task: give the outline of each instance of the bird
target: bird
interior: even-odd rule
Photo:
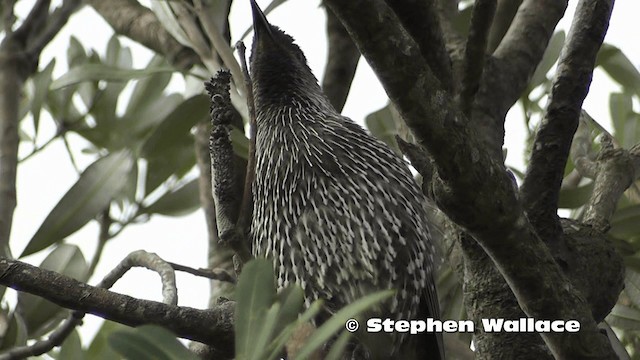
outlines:
[[[396,293],[382,308],[379,314],[392,319],[414,319],[439,318],[439,308],[434,277],[434,246],[431,239],[426,207],[427,202],[405,161],[387,146],[350,119],[337,112],[323,92],[308,65],[304,54],[293,38],[276,26],[270,24],[255,0],[250,0],[252,10],[254,37],[249,61],[257,125],[255,178],[253,184],[253,211],[250,229],[253,256],[272,259],[279,289],[294,283],[303,288],[306,306],[318,299],[324,300],[328,311],[332,313],[366,295],[379,290],[395,289]],[[438,332],[421,335],[394,335],[388,348],[365,352],[365,358],[378,359],[396,358],[441,359],[444,355],[442,336]]]

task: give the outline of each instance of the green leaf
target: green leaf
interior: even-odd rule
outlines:
[[[339,360],[344,358],[342,356],[348,344],[352,334],[347,331],[343,331],[342,333],[336,340],[333,344],[330,350],[326,355],[325,360]]]
[[[175,144],[179,139],[189,135],[190,129],[196,124],[201,121],[206,121],[209,113],[209,97],[203,94],[192,96],[179,105],[161,122],[146,142],[142,149],[143,156],[147,157],[160,154],[173,144]]]
[[[67,49],[67,59],[68,67],[72,68],[80,64],[86,62],[87,55],[83,46],[79,40],[74,36],[69,37],[69,46]]]
[[[391,297],[396,292],[392,290],[387,290],[374,293],[366,296],[346,306],[339,311],[328,320],[319,328],[314,333],[303,347],[298,354],[298,358],[306,358],[331,338],[335,334],[340,330],[344,329],[346,321],[351,318],[355,317],[364,311],[381,302]]]
[[[630,299],[636,307],[640,307],[640,273],[632,269],[627,268],[625,275],[625,290],[628,295]]]
[[[60,318],[64,309],[40,297],[19,291],[18,296],[18,308],[20,309],[26,324],[30,336],[39,333],[46,332],[48,328],[43,330],[52,320],[56,320]],[[40,268],[56,272],[73,278],[79,281],[86,281],[88,270],[88,266],[82,253],[76,245],[61,244],[52,251],[44,260],[41,264]]]
[[[132,57],[131,50],[127,47],[121,46],[118,36],[115,33],[108,42],[106,51],[106,55],[104,63],[111,66],[128,69],[132,67]]]
[[[284,330],[280,332],[274,340],[269,346],[270,354],[266,359],[273,359],[277,357],[282,351],[286,343],[290,338],[294,332],[298,330],[298,327],[302,324],[310,322],[322,309],[323,304],[322,300],[317,300],[301,315],[300,315],[297,321],[286,326]]]
[[[154,100],[162,97],[164,91],[172,77],[172,74],[167,72],[160,73],[152,74],[150,76],[138,80],[129,99],[125,113],[132,114],[138,114],[150,107],[154,102]],[[145,68],[156,68],[167,67],[168,65],[162,56],[155,55],[150,61]]]
[[[366,116],[365,121],[366,126],[373,135],[384,142],[399,155],[400,151],[397,143],[395,137],[398,133],[398,128],[393,120],[393,116],[389,107],[389,105],[385,106],[385,107]]]
[[[606,317],[606,321],[612,326],[625,330],[640,330],[640,311],[634,308],[618,304],[616,304],[609,315]]]
[[[136,78],[140,78],[148,76],[152,74],[161,73],[173,73],[175,69],[168,67],[161,67],[141,69],[125,69],[103,64],[85,63],[70,69],[68,72],[52,82],[50,86],[51,90],[55,90],[86,81],[97,81],[101,80],[110,81],[121,81],[125,82]]]
[[[94,360],[107,360],[118,359],[120,358],[114,350],[109,345],[108,339],[111,334],[117,331],[130,329],[129,327],[112,321],[104,321],[98,332],[89,346],[87,350],[87,358]]]
[[[126,124],[126,130],[134,134],[136,138],[145,139],[155,127],[165,119],[171,112],[175,110],[178,105],[185,100],[180,94],[171,94],[166,96],[160,95],[151,99],[152,102],[147,106],[137,108],[131,112],[127,111],[123,116],[122,122]]]
[[[98,160],[92,164],[83,172],[78,180],[62,198],[46,218],[21,255],[21,257],[32,254],[62,240],[82,227],[108,206],[113,198],[120,192],[127,181],[128,175],[133,165],[132,155],[127,151],[122,151],[110,154]]]
[[[22,346],[26,345],[28,336],[27,331],[27,327],[23,318],[20,314],[15,311],[9,315],[4,310],[2,314],[2,319],[7,325],[3,335],[0,339],[0,353],[17,346]]]
[[[74,329],[69,336],[65,339],[60,348],[58,359],[64,360],[65,359],[82,360],[86,358],[84,349],[83,351],[81,340],[77,330]]]
[[[252,342],[253,349],[251,357],[252,360],[262,360],[265,358],[265,354],[268,350],[267,346],[272,338],[278,321],[278,314],[281,308],[280,304],[276,302],[268,310],[262,322],[256,330]]]
[[[623,147],[627,148],[634,145],[638,136],[637,124],[638,120],[635,113],[633,111],[632,96],[627,93],[611,93],[609,99],[609,105],[611,117],[614,129],[614,135]]]
[[[145,187],[147,194],[155,189],[171,176],[174,175],[179,179],[183,176],[195,165],[196,161],[193,142],[193,138],[189,136],[185,136],[184,138],[180,139],[178,143],[164,149],[158,149],[159,153],[147,158],[147,172],[145,182]]]
[[[52,80],[52,73],[55,66],[55,59],[52,59],[44,69],[33,77],[34,91],[33,97],[30,105],[33,118],[34,127],[36,136],[38,132],[39,127],[40,113],[47,96],[49,90],[49,86]]]
[[[626,237],[640,234],[640,205],[632,205],[618,210],[615,212],[610,221],[611,227],[609,233],[613,236],[624,238]]]
[[[115,351],[126,359],[137,360],[196,360],[199,358],[187,349],[171,332],[161,327],[152,325],[146,325],[133,329],[129,329],[112,332],[108,340],[109,344]]]
[[[252,359],[256,351],[254,344],[256,331],[262,326],[268,310],[276,297],[275,280],[272,261],[264,259],[256,259],[251,261],[244,266],[236,288],[235,294],[236,300],[235,321],[234,325],[235,333],[236,359],[241,360]]]
[[[181,187],[173,191],[166,194],[149,206],[144,209],[144,212],[150,214],[160,214],[168,216],[183,216],[196,210],[200,207],[199,194],[199,183],[198,179],[194,179]]]
[[[541,61],[538,65],[529,83],[529,89],[534,89],[546,80],[546,75],[552,67],[557,61],[565,41],[565,35],[564,31],[555,32],[550,40]]]
[[[593,183],[588,183],[590,184],[583,185],[576,188],[568,188],[560,190],[558,205],[559,208],[569,208],[574,209],[579,207],[585,204],[588,200],[591,195],[593,188]]]
[[[596,61],[596,65],[601,67],[617,82],[625,88],[639,96],[640,96],[640,73],[629,59],[624,54],[620,49],[609,44],[603,44],[598,54]]]

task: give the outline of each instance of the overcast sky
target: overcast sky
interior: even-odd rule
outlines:
[[[155,217],[145,225],[131,226],[107,245],[94,277],[89,283],[94,284],[130,252],[139,249],[155,252],[167,260],[195,267],[206,266],[206,240],[204,215],[199,211],[182,218]],[[12,237],[12,248],[14,255],[19,254],[52,208],[77,179],[61,141],[56,141],[46,150],[18,167],[18,206],[15,213]],[[305,53],[316,76],[321,78],[326,59],[325,16],[317,1],[301,0],[290,0],[267,16],[269,20],[294,37]],[[40,66],[44,67],[53,58],[58,59],[54,77],[60,76],[66,69],[66,51],[70,35],[74,35],[88,48],[93,48],[102,55],[113,30],[89,7],[85,7],[73,17],[56,39],[45,49]],[[637,40],[638,27],[637,16],[640,12],[640,3],[632,0],[618,0],[616,4],[606,41],[621,48],[636,66],[640,65],[640,44]],[[386,105],[386,95],[365,61],[361,61],[343,113],[361,123],[366,115]],[[161,288],[158,276],[145,270],[131,270],[112,290],[145,299],[161,300]],[[602,71],[597,70],[584,108],[605,127],[609,129],[608,94],[619,89]],[[514,109],[507,122],[505,146],[509,149],[507,164],[523,169],[524,130],[521,110]],[[202,308],[206,306],[208,293],[208,281],[178,273],[179,305]],[[251,25],[249,1],[234,1],[231,16],[233,43]],[[93,221],[70,238],[70,242],[80,245],[86,258],[91,258],[96,242],[99,227]],[[123,43],[132,47],[135,67],[144,67],[153,53],[132,42],[122,38]],[[43,114],[39,138],[42,143],[52,135],[54,130],[50,117]],[[97,318],[88,315],[82,334],[92,334],[100,323]],[[576,0],[572,0],[567,14],[559,27],[568,30]],[[25,15],[33,2],[20,1],[17,14]],[[181,92],[183,84],[176,75],[172,91]],[[26,258],[29,263],[38,264],[44,256],[37,255]],[[73,147],[79,151],[83,146],[82,141],[75,141]],[[90,164],[90,157],[81,158],[81,166]],[[22,146],[21,155],[25,155],[31,149]],[[270,1],[257,1],[264,9]],[[246,45],[250,49],[250,35]],[[89,335],[82,339],[87,342]]]

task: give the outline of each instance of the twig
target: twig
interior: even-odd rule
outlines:
[[[582,104],[589,88],[597,54],[605,35],[613,5],[613,0],[582,0],[579,4],[564,47],[560,56],[557,72],[553,84],[549,102],[534,141],[530,162],[521,189],[522,199],[530,220],[543,240],[553,244],[562,231],[557,213],[559,191],[572,140],[578,125]]]
[[[469,119],[475,95],[478,90],[483,72],[488,38],[496,8],[496,4],[497,0],[477,0],[474,6],[469,33],[466,44],[462,75],[462,87],[460,95],[460,102],[462,111]]]
[[[220,268],[226,270],[233,271],[233,265],[232,258],[234,253],[232,249],[221,245],[218,233],[215,204],[212,194],[212,186],[211,159],[209,153],[209,126],[205,123],[199,123],[196,128],[194,144],[199,175],[198,179],[200,192],[199,197],[201,206],[205,217],[208,243],[207,267],[211,269]],[[228,295],[232,289],[228,284],[211,282],[210,287],[209,305],[213,306],[217,298]]]
[[[498,0],[498,2],[493,24],[489,35],[487,47],[488,53],[492,53],[498,46],[504,37],[507,31],[511,25],[516,14],[523,0]]]
[[[640,144],[636,145],[629,150],[614,148],[612,140],[609,136],[605,135],[602,138],[602,148],[596,160],[597,169],[594,179],[594,187],[593,192],[585,208],[584,218],[583,222],[590,225],[598,231],[605,232],[610,228],[609,221],[616,210],[619,199],[623,194],[640,176]]]
[[[450,59],[446,49],[439,18],[436,11],[436,7],[433,1],[389,0],[387,0],[388,5],[392,8],[396,15],[407,31],[418,46],[422,55],[438,79],[442,89],[452,92],[454,84]]]
[[[27,346],[22,346],[9,349],[7,352],[0,354],[0,360],[13,360],[24,359],[33,356],[39,356],[49,351],[55,347],[61,345],[64,341],[72,332],[76,327],[82,324],[84,313],[74,311],[65,319],[63,323],[48,336],[47,339],[39,340],[32,344]]]
[[[32,35],[33,35],[33,40],[28,43],[26,51],[32,58],[38,58],[43,49],[58,33],[67,22],[72,14],[79,9],[82,3],[82,0],[65,0],[61,6],[57,8],[47,17],[45,25],[42,30]]]
[[[327,96],[330,102],[338,112],[341,112],[347,99],[360,57],[360,53],[342,24],[329,8],[325,7],[327,18],[327,25],[328,53],[324,76],[322,82],[322,87],[323,91]]]
[[[143,267],[156,272],[160,275],[162,282],[163,303],[176,306],[178,301],[176,282],[175,279],[175,272],[171,266],[157,255],[153,253],[149,253],[143,250],[139,250],[131,253],[120,262],[114,269],[109,272],[97,286],[101,288],[109,289],[128,271],[133,267]]]
[[[167,262],[174,270],[189,273],[196,276],[203,277],[213,280],[230,283],[232,284],[236,284],[236,278],[223,269],[196,269],[182,265],[173,263],[171,262]]]
[[[240,56],[242,69],[244,77],[245,86],[247,90],[247,104],[249,111],[249,117],[250,121],[249,125],[250,137],[249,151],[243,196],[239,214],[239,218],[237,224],[238,230],[246,233],[249,227],[252,213],[252,188],[255,176],[256,158],[256,149],[257,123],[255,106],[252,85],[246,62],[245,47],[243,42],[237,42],[236,47]]]
[[[233,161],[234,155],[229,133],[229,128],[233,120],[233,109],[229,94],[231,74],[225,70],[220,70],[205,86],[211,98],[211,117],[212,127],[210,137],[210,150],[213,196],[215,204],[216,220],[220,241],[229,245],[244,262],[252,258],[245,235],[238,226],[239,213],[238,208],[242,199],[238,199],[235,187],[237,177]]]
[[[109,230],[112,223],[113,222],[110,215],[110,210],[108,206],[103,212],[99,215],[98,220],[100,228],[98,238],[98,242],[93,256],[89,264],[89,269],[87,273],[87,278],[90,278],[94,273],[100,260],[106,244],[112,237],[111,236]]]
[[[201,342],[212,346],[216,353],[216,358],[225,359],[231,358],[233,353],[233,302],[226,302],[207,310],[200,310],[187,307],[180,307],[153,301],[136,299],[128,296],[111,292],[105,289],[91,286],[55,272],[46,270],[18,261],[0,257],[0,284],[44,298],[62,307],[96,315],[102,318],[130,326],[138,326],[146,324],[155,324],[169,329],[179,337]]]

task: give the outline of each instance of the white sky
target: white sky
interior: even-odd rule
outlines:
[[[156,253],[166,260],[195,267],[206,267],[206,240],[204,216],[200,210],[188,216],[180,218],[156,216],[147,224],[130,226],[118,237],[107,244],[95,276],[89,282],[93,285],[131,251],[142,249]],[[14,255],[19,254],[50,211],[77,179],[61,141],[56,141],[46,150],[19,166],[18,173],[18,206],[15,213],[12,237],[12,248]],[[326,59],[325,16],[317,1],[290,0],[267,16],[269,20],[296,38],[317,77],[321,78]],[[92,47],[103,55],[112,30],[90,7],[86,7],[73,17],[56,39],[45,49],[40,66],[45,67],[52,57],[58,58],[54,78],[63,74],[69,36],[74,35],[87,47]],[[386,105],[386,95],[365,61],[361,61],[343,113],[361,124],[366,115]],[[636,66],[640,66],[640,44],[636,38],[638,32],[637,15],[640,11],[640,3],[632,0],[617,0],[606,41],[621,48]],[[609,128],[608,94],[620,88],[601,71],[597,69],[584,108],[605,127]],[[161,300],[161,289],[158,276],[145,270],[133,270],[115,285],[114,291],[146,299]],[[521,110],[514,108],[506,126],[507,164],[523,169],[524,130]],[[179,305],[201,308],[206,307],[208,294],[208,281],[178,273]],[[251,25],[249,1],[234,1],[231,15],[233,43]],[[96,242],[99,227],[92,222],[71,237],[69,241],[81,247],[87,259],[91,258]],[[123,43],[132,47],[135,67],[143,67],[151,57],[151,52],[132,42],[121,38]],[[51,136],[54,130],[50,117],[43,113],[39,138],[41,144]],[[84,343],[88,341],[100,322],[98,318],[88,316],[83,327]],[[567,15],[559,27],[567,30],[577,0],[572,0]],[[33,2],[20,1],[18,13],[25,14]],[[37,265],[44,256],[37,254],[24,260]],[[181,92],[182,81],[174,81],[173,91]],[[80,157],[81,166],[87,166],[92,160],[87,157]],[[30,147],[22,146],[21,157],[30,152]],[[75,142],[74,150],[82,150],[82,142]],[[259,4],[264,8],[271,1],[259,0]]]

